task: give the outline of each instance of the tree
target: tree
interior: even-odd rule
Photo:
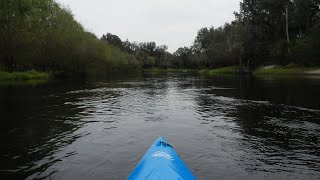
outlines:
[[[193,68],[195,67],[195,63],[193,53],[191,48],[185,47],[181,47],[173,54],[175,57],[174,64],[179,67],[181,68],[185,67],[189,68]]]
[[[210,34],[208,28],[203,28],[198,31],[197,36],[194,42],[194,46],[193,47],[197,50],[201,52],[202,51],[209,47],[210,41]]]
[[[298,33],[301,35],[308,29],[313,27],[313,26],[319,22],[320,18],[320,1],[318,0],[293,0],[294,6],[294,7],[292,10],[294,14],[293,15],[294,22],[293,22],[297,27],[299,31]]]
[[[121,39],[116,35],[109,33],[105,34],[107,35],[102,35],[101,40],[107,43],[108,44],[112,45],[116,47],[119,47],[121,50],[123,47],[123,45]]]
[[[311,66],[315,65],[319,66],[320,64],[320,50],[319,52],[320,46],[320,23],[316,25],[307,32],[306,33],[303,37],[297,40],[296,45],[293,49],[292,58],[296,59],[296,63],[303,65]]]

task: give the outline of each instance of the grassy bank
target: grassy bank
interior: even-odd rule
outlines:
[[[253,73],[255,75],[314,75],[319,74],[320,76],[320,72],[317,72],[317,70],[320,70],[320,68],[318,67],[288,67],[284,66],[286,67],[282,67],[260,68],[256,69]]]
[[[225,75],[231,75],[238,74],[239,72],[239,67],[237,66],[229,66],[231,67],[226,67],[214,69],[206,69],[198,71],[199,74],[204,75],[210,76]]]
[[[38,80],[45,81],[49,79],[50,75],[50,73],[43,72],[39,72],[34,70],[29,70],[31,71],[19,72],[11,72],[11,73],[4,71],[0,71],[0,81],[23,81]]]
[[[158,73],[165,72],[169,72],[184,73],[189,72],[193,72],[196,70],[190,69],[181,69],[167,68],[168,69],[160,68],[150,68],[148,69],[144,69],[145,72]]]

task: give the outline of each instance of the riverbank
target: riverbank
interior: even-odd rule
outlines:
[[[17,72],[12,72],[0,71],[0,81],[3,82],[16,82],[27,81],[36,80],[45,81],[49,80],[50,76],[51,76],[50,73],[45,72],[41,72],[33,70],[29,70],[31,71]]]
[[[283,66],[285,67],[277,66],[266,66],[268,67],[257,68],[254,72],[253,70],[253,75],[319,75],[320,77],[320,67],[303,67],[295,66],[297,67]]]
[[[239,74],[239,67],[237,66],[229,66],[231,67],[227,67],[212,69],[206,69],[200,70],[197,72],[201,75],[213,76],[222,75],[234,75]]]
[[[169,72],[182,73],[193,72],[197,70],[191,69],[182,69],[176,68],[178,69],[170,68],[165,69],[163,68],[150,68],[146,69],[143,69],[144,72],[155,73]]]
[[[315,75],[320,76],[320,67],[309,67],[289,66],[265,66],[267,67],[263,67],[255,69],[252,73],[252,74],[257,76],[282,75]],[[239,73],[239,67],[237,66],[229,66],[231,67],[227,67],[212,69],[208,69],[200,70],[197,72],[201,75],[213,76],[224,75],[238,75]]]

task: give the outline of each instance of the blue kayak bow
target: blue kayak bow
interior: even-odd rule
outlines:
[[[173,149],[171,145],[166,142],[161,136],[154,142],[131,173],[126,180],[194,180],[196,179],[189,170]]]

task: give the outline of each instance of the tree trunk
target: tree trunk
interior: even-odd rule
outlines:
[[[288,23],[289,19],[288,14],[288,4],[286,7],[286,28],[287,42],[290,43],[289,28],[289,24]]]
[[[289,29],[289,15],[288,10],[288,6],[287,4],[285,9],[286,11],[286,33],[287,37],[288,49],[288,53],[292,52],[291,51],[289,46],[290,42]]]
[[[239,57],[239,72],[242,73],[243,73],[242,60],[242,58],[240,54]]]

